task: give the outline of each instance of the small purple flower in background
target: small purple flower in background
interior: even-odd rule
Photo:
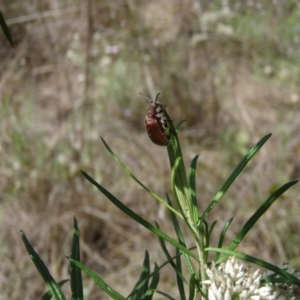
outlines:
[[[105,48],[105,53],[110,54],[117,54],[119,51],[119,46],[117,45],[107,45]]]

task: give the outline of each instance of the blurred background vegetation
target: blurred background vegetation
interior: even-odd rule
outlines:
[[[197,173],[198,202],[203,210],[241,158],[264,135],[272,131],[272,137],[230,189],[212,215],[210,221],[217,219],[216,239],[225,221],[234,215],[234,220],[228,234],[232,238],[239,228],[270,193],[288,180],[299,178],[300,164],[300,124],[299,109],[300,5],[298,1],[286,0],[221,0],[217,1],[171,0],[150,1],[142,0],[85,0],[10,1],[4,0],[0,6],[16,45],[15,51],[1,32],[0,119],[0,149],[1,157],[0,180],[0,254],[1,258],[0,281],[0,299],[35,299],[45,291],[45,285],[26,253],[19,234],[19,229],[23,229],[57,281],[68,277],[68,262],[64,256],[69,254],[73,216],[77,217],[81,234],[82,260],[121,293],[127,294],[132,289],[139,273],[145,249],[149,250],[152,260],[162,264],[164,258],[154,237],[121,213],[87,182],[79,172],[82,168],[132,209],[151,221],[157,220],[164,231],[171,231],[167,212],[129,178],[105,150],[100,139],[101,135],[133,173],[162,198],[170,190],[170,173],[166,149],[152,144],[144,129],[144,118],[149,104],[137,94],[140,91],[154,98],[158,92],[162,92],[161,98],[174,122],[187,119],[180,133],[186,166],[196,154],[200,154]],[[295,186],[278,201],[259,222],[237,250],[253,255],[279,265],[284,261],[299,267],[299,228],[300,224],[299,187]],[[166,267],[161,276],[161,289],[169,291],[175,290],[173,272]],[[87,279],[85,285],[86,299],[108,299]]]

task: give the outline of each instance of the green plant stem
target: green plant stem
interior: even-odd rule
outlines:
[[[205,266],[206,264],[205,260],[204,253],[203,249],[201,245],[203,244],[201,241],[201,237],[199,236],[195,236],[196,243],[199,260],[200,280],[202,281],[206,280],[207,275],[206,277]],[[202,285],[204,295],[205,294],[207,294],[207,287],[206,285]]]

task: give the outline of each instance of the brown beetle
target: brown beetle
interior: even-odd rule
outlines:
[[[152,142],[156,144],[157,145],[163,146],[167,146],[169,142],[170,137],[166,130],[168,127],[168,121],[165,115],[164,111],[166,106],[161,104],[158,102],[158,98],[160,94],[161,93],[157,94],[155,101],[150,100],[150,99],[141,93],[139,94],[143,95],[151,104],[145,118],[145,122],[146,128],[148,135]]]

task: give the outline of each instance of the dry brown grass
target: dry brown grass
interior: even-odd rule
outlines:
[[[92,9],[74,2],[52,0],[37,7],[34,1],[16,5],[7,2],[5,16],[17,47],[12,51],[2,34],[0,91],[1,101],[1,134],[0,203],[1,207],[0,232],[1,247],[0,299],[36,299],[44,290],[44,284],[27,255],[19,235],[19,229],[23,229],[57,281],[68,277],[68,263],[65,257],[70,252],[72,219],[76,215],[81,233],[82,260],[121,293],[128,294],[138,277],[145,249],[149,250],[152,261],[163,262],[164,258],[155,237],[129,219],[97,192],[80,174],[80,169],[84,169],[124,203],[150,221],[157,220],[168,233],[173,234],[166,211],[136,185],[108,154],[100,141],[100,134],[120,158],[137,177],[160,196],[170,191],[170,174],[166,150],[151,144],[144,130],[143,119],[147,106],[136,92],[142,91],[153,97],[158,91],[162,92],[161,102],[168,105],[168,111],[174,121],[189,119],[180,134],[187,167],[194,155],[200,153],[197,175],[198,202],[203,210],[245,152],[266,133],[273,132],[273,136],[231,188],[211,216],[210,221],[217,219],[215,241],[225,221],[234,215],[234,220],[228,234],[230,239],[267,196],[273,185],[281,185],[293,177],[298,177],[300,155],[298,74],[293,67],[293,57],[284,41],[278,39],[275,24],[285,21],[290,8],[281,3],[274,9],[265,3],[270,25],[264,24],[263,37],[257,40],[249,34],[241,34],[241,26],[232,34],[227,33],[233,23],[220,3],[214,5],[204,2],[201,7],[194,6],[194,1],[152,1],[91,1]],[[278,264],[287,260],[294,266],[299,265],[299,187],[296,186],[278,201],[251,231],[238,250]],[[174,277],[170,269],[166,268],[161,279],[163,288],[168,291],[175,290]],[[85,299],[106,299],[89,280],[84,279],[89,296]],[[238,14],[248,13],[247,20],[254,19],[260,8],[244,6],[235,9]]]

